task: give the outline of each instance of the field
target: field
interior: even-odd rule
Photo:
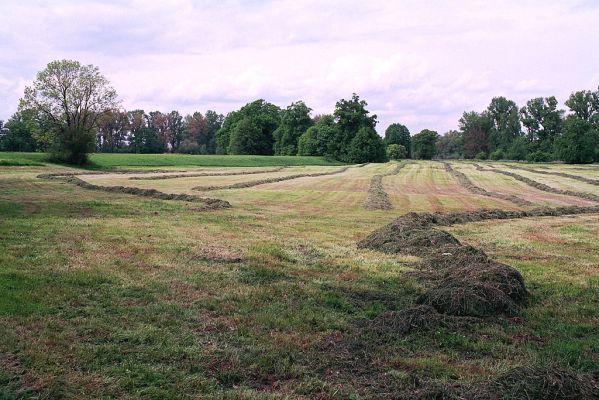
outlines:
[[[360,165],[338,165],[319,158],[143,155],[93,155],[94,170],[78,170],[48,163],[41,155],[0,153],[0,210],[0,378],[0,398],[293,399],[597,398],[599,394],[599,213],[599,167],[535,164],[410,161]],[[511,283],[524,279],[519,295],[492,284],[497,270]],[[453,213],[450,221],[412,213]],[[466,267],[490,268],[488,277]],[[451,305],[441,301],[436,293],[448,293]],[[480,209],[498,209],[507,213],[477,213]],[[482,281],[463,283],[464,275]]]

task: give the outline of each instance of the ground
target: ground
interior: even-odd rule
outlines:
[[[440,328],[423,334],[376,335],[364,327],[389,312],[405,310],[427,290],[414,272],[419,257],[357,248],[357,243],[373,231],[411,211],[428,212],[472,211],[483,208],[525,210],[540,206],[591,206],[599,203],[582,197],[545,192],[490,170],[507,170],[559,189],[599,195],[599,186],[574,179],[522,170],[517,166],[599,179],[599,167],[534,164],[479,163],[451,162],[451,166],[486,191],[515,195],[531,203],[526,207],[500,198],[472,193],[438,161],[411,161],[395,174],[396,163],[343,166],[316,158],[254,158],[100,155],[92,157],[96,164],[88,172],[46,163],[42,156],[0,154],[0,172],[0,337],[0,398],[123,398],[340,399],[397,398],[400,393],[416,393],[432,385],[484,385],[520,366],[552,366],[597,379],[599,367],[599,221],[598,213],[474,222],[442,228],[462,242],[483,250],[491,257],[520,271],[531,297],[519,315],[486,318],[465,329]],[[74,173],[83,181],[99,186],[127,186],[229,201],[232,207],[210,210],[188,202],[82,188],[60,179],[42,179],[39,174]],[[369,211],[364,206],[372,176],[389,173],[381,182],[393,208]],[[235,175],[177,177],[170,179],[130,179],[201,173],[240,173]],[[197,186],[219,186],[268,180],[250,187],[195,190]],[[136,168],[125,175],[116,171]]]

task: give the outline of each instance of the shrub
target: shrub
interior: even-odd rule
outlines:
[[[386,150],[388,158],[394,160],[399,160],[403,159],[407,157],[407,151],[405,147],[405,146],[397,144],[392,144],[388,145]]]
[[[499,160],[504,159],[504,154],[502,150],[500,149],[497,150],[490,153],[490,159],[495,160]]]
[[[541,151],[537,151],[527,155],[526,160],[529,162],[546,162],[551,161],[553,160],[553,156],[549,153]]]
[[[487,153],[483,151],[480,152],[475,155],[475,159],[480,160],[486,160],[487,158]]]

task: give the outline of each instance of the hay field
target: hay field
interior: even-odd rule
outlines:
[[[599,212],[597,200],[544,191],[492,170],[509,171],[558,189],[599,196],[598,186],[575,179],[523,170],[517,166],[599,179],[598,166],[566,166],[551,164],[524,164],[449,162],[452,168],[489,195],[475,194],[437,161],[419,161],[363,165],[295,165],[292,161],[266,162],[238,159],[233,166],[170,165],[166,171],[154,172],[163,161],[144,156],[145,167],[119,159],[120,170],[81,171],[51,164],[0,166],[0,337],[0,398],[299,399],[510,398],[598,398],[599,363]],[[225,208],[100,189],[117,186],[218,199],[230,204]],[[392,208],[372,211],[364,206],[376,175]],[[274,178],[291,178],[240,188],[226,188],[230,185]],[[494,196],[494,192],[523,199],[525,206]],[[196,175],[166,179],[133,179],[175,174]],[[422,213],[453,213],[443,219]],[[207,191],[193,189],[208,186],[223,187]],[[499,209],[493,213],[479,213],[480,209]],[[78,186],[69,176],[84,181]]]

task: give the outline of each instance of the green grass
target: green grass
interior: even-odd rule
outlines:
[[[341,165],[342,163],[321,157],[305,156],[264,156],[242,155],[195,155],[173,154],[118,154],[96,153],[90,155],[90,164],[87,168],[98,169],[106,169],[136,167],[248,167],[271,166],[294,166],[313,165],[318,166]],[[1,152],[0,157],[0,165],[41,165],[41,163],[48,162],[49,155],[44,153],[19,153]]]
[[[6,168],[0,178],[0,398],[297,399],[323,398],[332,399],[367,398],[395,387],[413,388],[416,381],[475,383],[492,378],[516,365],[555,363],[584,373],[599,370],[597,241],[599,218],[594,215],[467,224],[450,228],[461,242],[473,245],[522,271],[533,298],[520,320],[504,319],[475,325],[470,331],[440,330],[426,334],[380,336],[361,329],[366,322],[386,312],[400,310],[414,303],[425,288],[410,274],[415,259],[356,249],[357,240],[409,209],[373,212],[361,209],[370,178],[386,166],[372,165],[348,170],[346,174],[302,181],[313,189],[294,188],[291,180],[281,191],[264,187],[218,194],[232,201],[233,209],[199,213],[192,204],[86,190],[57,181],[40,180],[30,169]],[[430,185],[426,180],[447,178],[435,164],[421,163],[422,179],[414,179],[410,185]],[[417,196],[409,195],[410,207],[424,209]],[[423,173],[434,164],[435,176]],[[45,170],[59,170],[51,164]]]

